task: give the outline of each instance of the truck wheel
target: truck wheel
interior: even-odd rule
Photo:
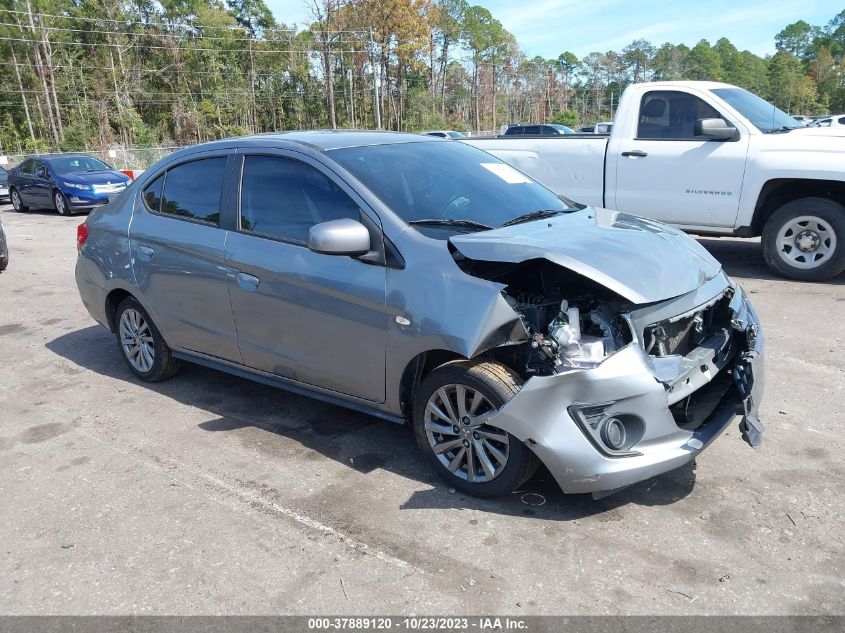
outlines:
[[[445,364],[424,377],[415,397],[413,409],[413,425],[418,444],[429,464],[451,486],[474,496],[487,497],[509,494],[535,473],[540,461],[523,443],[509,433],[486,422],[487,417],[508,402],[518,391],[522,383],[518,376],[502,365],[494,362],[462,361]]]
[[[830,199],[815,197],[806,197],[786,203],[775,211],[764,226],[762,236],[762,249],[765,262],[773,270],[789,278],[804,281],[820,281],[832,278],[845,270],[845,207]]]

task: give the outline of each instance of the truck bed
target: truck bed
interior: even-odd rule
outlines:
[[[526,136],[475,138],[460,141],[490,153],[542,183],[557,193],[578,202],[592,206],[603,206],[604,176],[604,163],[608,137],[603,135],[563,135],[552,137]]]

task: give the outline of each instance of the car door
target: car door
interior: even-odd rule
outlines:
[[[51,196],[53,187],[52,182],[47,164],[42,160],[35,160],[33,163],[33,172],[30,183],[29,190],[29,194],[30,204],[35,207],[51,207],[52,203]]]
[[[231,152],[210,152],[192,157],[163,171],[145,185],[136,202],[130,228],[130,246],[134,276],[142,299],[171,347],[241,363],[228,293],[224,252],[227,231],[221,228],[221,217],[226,210],[224,193],[232,160]]]
[[[24,205],[32,204],[32,198],[31,187],[33,183],[34,167],[35,161],[31,159],[22,163],[16,170],[13,178],[15,187],[20,195],[21,200]]]
[[[638,117],[630,117],[617,142],[612,138],[607,157],[616,161],[614,170],[608,169],[608,207],[681,226],[711,226],[733,227],[737,216],[748,148],[749,136],[745,128],[726,118],[698,96],[684,91],[654,90],[642,95]],[[730,141],[718,141],[695,136],[695,122],[704,118],[724,118],[728,123],[738,127],[739,137]]]
[[[241,355],[246,366],[336,392],[376,402],[385,400],[385,359],[387,320],[385,305],[386,269],[381,265],[346,256],[319,254],[306,248],[308,229],[316,223],[343,218],[359,219],[370,225],[373,245],[383,239],[377,217],[364,211],[364,204],[354,191],[319,163],[296,152],[277,151],[265,153],[244,153],[239,161],[240,187],[237,197],[239,212],[236,231],[229,234],[226,246],[226,262],[229,272],[229,288]]]

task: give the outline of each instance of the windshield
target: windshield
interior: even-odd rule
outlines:
[[[450,131],[446,134],[450,137],[454,139],[461,139],[466,137],[460,132],[454,131]]]
[[[796,120],[767,101],[756,95],[740,88],[718,88],[711,91],[720,97],[747,119],[762,132],[769,133],[786,129],[794,129],[802,127]]]
[[[562,134],[574,134],[574,131],[570,128],[566,126],[557,124],[554,124],[550,127],[552,127]]]
[[[57,173],[62,174],[77,172],[111,170],[112,168],[106,164],[94,158],[85,156],[77,156],[73,157],[64,157],[51,159],[50,164]]]
[[[572,209],[552,192],[488,153],[463,143],[411,142],[339,149],[327,152],[331,157],[355,176],[381,200],[406,222],[426,220],[449,220],[466,221],[491,227],[500,227],[510,220],[535,211],[564,211]],[[424,232],[432,235],[478,228],[450,226]]]

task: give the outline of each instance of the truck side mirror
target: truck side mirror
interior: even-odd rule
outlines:
[[[694,132],[695,136],[700,136],[711,139],[718,140],[733,140],[738,138],[738,132],[736,128],[725,121],[721,118],[706,118],[697,120],[694,127]]]

